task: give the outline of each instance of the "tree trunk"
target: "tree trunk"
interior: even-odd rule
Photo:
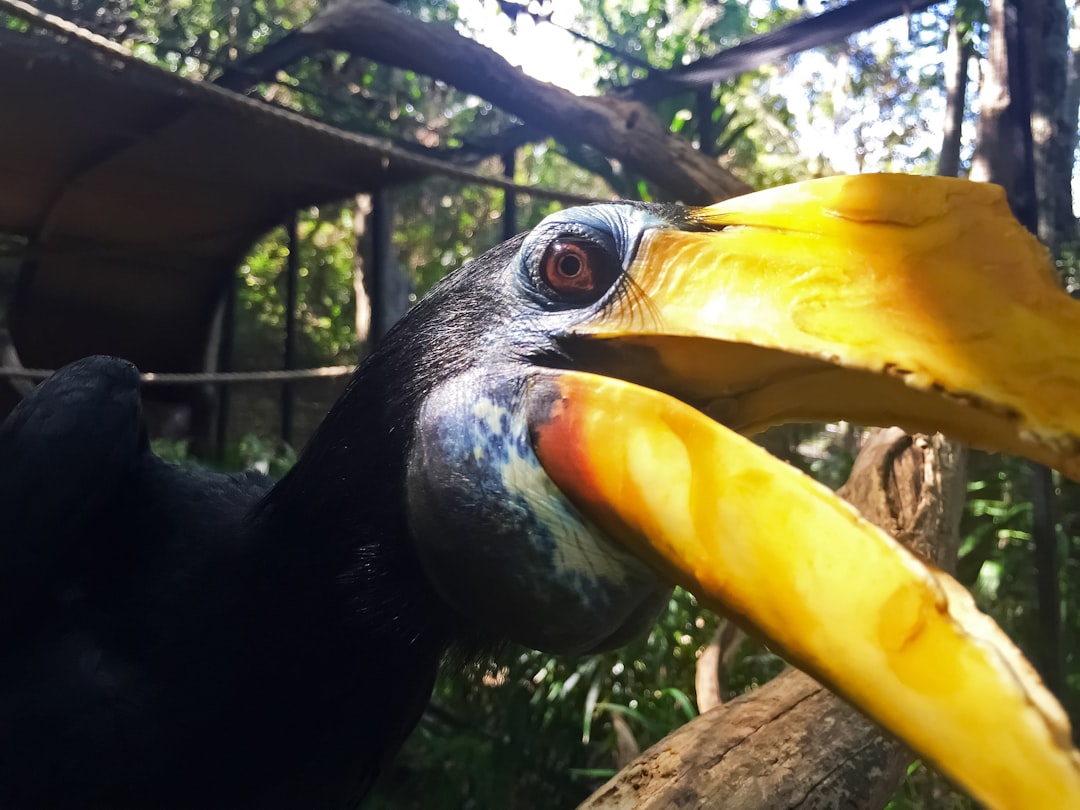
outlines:
[[[1004,30],[1005,0],[990,0],[988,13],[989,19],[989,35],[986,58],[983,63],[979,95],[980,110],[977,128],[977,140],[970,173],[970,179],[982,182],[995,182],[1008,188],[1012,186],[1013,168],[1007,141],[1007,129],[1006,118],[1009,113],[1010,101],[1007,52]]]
[[[1063,0],[1026,0],[1023,10],[1033,88],[1031,118],[1038,235],[1055,256],[1060,256],[1062,245],[1076,237],[1076,220],[1073,215],[1071,189],[1076,130],[1075,110],[1070,116],[1067,93],[1070,52],[1068,44],[1068,9]],[[1033,464],[1032,504],[1039,625],[1042,637],[1041,673],[1048,687],[1062,700],[1065,694],[1065,662],[1060,581],[1062,564],[1057,543],[1057,505],[1050,469]]]
[[[727,619],[722,619],[712,638],[699,655],[695,667],[695,686],[696,702],[699,713],[704,713],[723,703],[723,685],[721,674],[733,661],[747,635],[737,625]]]
[[[1039,237],[1055,255],[1059,254],[1062,241],[1072,237],[1076,222],[1072,210],[1071,185],[1076,131],[1076,114],[1067,109],[1067,80],[1070,51],[1068,44],[1068,10],[1064,0],[1025,0],[1024,12],[1030,16],[1025,24],[1029,34],[1029,49],[1034,88],[1031,120],[1036,176],[1036,190],[1039,208]]]
[[[791,669],[761,688],[702,715],[655,745],[590,797],[578,810],[658,810],[675,807],[684,809],[773,810],[844,807],[849,810],[881,810],[904,775],[910,756],[900,744],[884,736],[875,725],[805,674]],[[954,569],[958,545],[958,525],[965,497],[964,452],[940,436],[910,436],[895,428],[876,432],[862,449],[850,478],[840,492],[869,519],[913,550],[948,570]]]
[[[972,178],[998,183],[1004,187],[1011,207],[1018,220],[1033,233],[1043,233],[1046,211],[1041,204],[1054,185],[1070,179],[1052,177],[1046,161],[1059,147],[1052,142],[1057,114],[1048,115],[1048,110],[1064,105],[1065,25],[1059,0],[989,0],[989,43],[984,94]],[[1051,472],[1042,465],[1032,464],[1032,532],[1035,550],[1034,565],[1040,636],[1038,646],[1039,671],[1051,692],[1061,697],[1064,690],[1060,580],[1060,562],[1057,551],[1056,507]],[[1046,55],[1047,50],[1059,50],[1059,60]],[[1036,88],[1045,80],[1052,88]],[[1040,77],[1036,70],[1047,71]]]
[[[1077,140],[1080,135],[1080,66],[1080,10],[1073,8],[1072,13],[1072,24],[1071,41],[1078,44],[1068,52],[1065,59],[1065,96],[1062,103],[1062,129],[1058,136],[1060,140],[1055,151],[1058,183],[1055,187],[1054,217],[1051,223],[1051,244],[1060,246],[1080,242],[1080,230],[1073,208],[1071,178],[1076,169]]]
[[[1062,177],[1072,178],[1075,168],[1073,164],[1080,134],[1080,62],[1080,12],[1074,9],[1072,16],[1072,30],[1071,41],[1078,43],[1067,55],[1066,89],[1064,105],[1064,130],[1062,135],[1064,152],[1069,156],[1068,170]],[[1056,241],[1061,244],[1080,241],[1080,230],[1076,219],[1073,215],[1074,205],[1071,183],[1065,181],[1060,188],[1061,198],[1057,209],[1058,219],[1055,225]]]
[[[946,106],[942,145],[937,168],[937,175],[959,177],[962,126],[966,104],[966,96],[968,73],[971,51],[970,44],[964,41],[959,29],[957,14],[954,13],[949,26],[947,50],[944,67],[945,72]]]

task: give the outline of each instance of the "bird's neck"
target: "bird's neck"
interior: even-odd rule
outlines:
[[[455,632],[453,615],[425,577],[412,542],[407,517],[405,485],[411,413],[415,412],[407,391],[396,391],[383,383],[384,365],[376,361],[364,367],[315,433],[293,469],[270,492],[256,516],[261,530],[271,533],[290,565],[306,565],[369,639],[384,638],[395,646],[400,642],[443,648]]]
[[[361,444],[340,431],[341,417],[332,415],[287,476],[271,491],[253,517],[253,527],[275,561],[272,577],[296,592],[283,598],[304,605],[288,617],[302,655],[320,662],[321,688],[334,711],[357,715],[356,726],[365,729],[361,747],[376,739],[379,748],[365,755],[383,762],[398,749],[428,703],[441,657],[454,635],[450,611],[429,586],[413,550],[405,517],[403,474],[405,447],[395,447],[380,430],[378,437]],[[355,743],[343,741],[333,745],[346,750]]]
[[[321,463],[300,466],[272,492],[257,516],[259,534],[271,536],[272,553],[285,567],[284,575],[289,581],[306,580],[305,588],[321,590],[321,597],[338,607],[344,622],[357,628],[368,642],[377,638],[396,645],[398,641],[444,646],[452,630],[444,620],[448,612],[423,575],[408,538],[408,528],[403,521],[404,509],[392,506],[400,495],[390,486],[358,470],[330,476],[320,474]]]

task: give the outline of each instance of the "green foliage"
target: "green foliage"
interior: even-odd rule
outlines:
[[[1048,645],[1060,645],[1064,672],[1064,693],[1059,696],[1075,723],[1080,714],[1080,612],[1076,610],[1080,597],[1080,485],[1054,474],[1054,503],[1056,511],[1058,558],[1061,562],[1058,579],[1060,602],[1056,605],[1040,605],[1033,562],[1032,509],[1032,465],[1020,459],[973,454],[971,465],[970,497],[962,528],[963,542],[959,570],[961,580],[972,589],[980,608],[996,619],[1035,665],[1042,668],[1048,659]],[[1046,639],[1040,626],[1038,613],[1041,609],[1057,610],[1064,618],[1063,639]]]
[[[638,64],[644,59],[655,69],[665,70],[687,64],[730,47],[748,36],[766,32],[793,19],[798,13],[769,2],[765,15],[751,18],[746,3],[738,0],[674,2],[670,0],[646,0],[642,2],[622,2],[618,0],[589,0],[583,2],[576,28],[628,56],[623,59],[604,49],[595,52],[599,88],[615,88],[649,74]],[[767,187],[805,178],[810,174],[809,164],[798,151],[793,137],[795,122],[783,97],[771,86],[779,68],[770,65],[716,86],[708,94],[709,104],[702,105],[693,91],[672,95],[654,104],[654,110],[674,131],[693,141],[700,148],[718,156],[723,164],[757,187]],[[630,187],[642,186],[638,196],[645,199],[652,195],[642,181],[631,177]]]
[[[1057,261],[1058,270],[1063,281],[1065,288],[1076,298],[1080,293],[1080,231],[1073,241],[1062,244],[1061,253]]]
[[[29,30],[28,24],[22,20],[0,13],[0,29],[19,32],[25,32]]]
[[[799,100],[798,126],[808,158],[818,163],[822,173],[886,171],[924,173],[933,171],[941,141],[944,78],[942,61],[951,10],[934,9],[903,20],[894,20],[850,38],[847,42],[795,57],[801,86],[806,101]],[[965,159],[970,158],[970,140],[964,148]],[[793,81],[788,78],[789,92],[796,89]]]
[[[238,441],[228,447],[223,459],[213,465],[224,471],[256,471],[277,480],[286,473],[296,461],[296,452],[293,448],[276,441],[266,441],[252,434],[246,434]],[[208,467],[208,462],[203,459],[196,459],[191,454],[190,442],[183,440],[155,439],[152,443],[152,451],[165,461],[176,464],[190,464]]]
[[[502,192],[491,188],[462,184],[455,180],[438,177],[401,190],[395,194],[396,213],[394,243],[402,267],[410,276],[417,291],[421,295],[452,269],[475,257],[500,241]]]
[[[345,364],[354,361],[356,354],[356,304],[353,283],[356,240],[353,232],[355,209],[353,205],[340,204],[300,211],[297,220],[298,247],[298,304],[296,315],[298,326],[297,365]],[[284,227],[274,230],[259,242],[239,268],[238,314],[236,331],[237,357],[247,359],[243,366],[255,369],[276,367],[280,364],[285,317],[288,252],[287,234]]]
[[[927,767],[919,760],[909,766],[904,783],[887,805],[885,810],[977,810],[979,806],[976,802],[955,791],[943,777]]]
[[[737,0],[682,0],[641,0],[637,2],[622,2],[618,0],[583,0],[576,24],[577,29],[610,46],[611,51],[597,50],[596,59],[600,87],[620,86],[649,75],[640,63],[662,70],[686,64],[731,46],[750,33],[768,29],[781,17],[793,16],[791,12],[777,12],[774,5],[767,18],[751,20],[746,4]]]
[[[623,716],[642,750],[697,714],[693,696],[694,672],[698,650],[716,629],[716,617],[700,609],[691,594],[677,589],[649,635],[613,652],[585,657],[554,656],[512,646],[463,671],[461,662],[452,658],[444,668],[433,696],[434,709],[408,741],[398,765],[387,775],[371,805],[375,808],[444,808],[473,807],[544,808],[573,806],[615,772],[613,714]],[[783,664],[778,658],[750,643],[725,681],[727,699],[772,678]]]

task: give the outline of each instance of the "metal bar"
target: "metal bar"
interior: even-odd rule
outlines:
[[[235,321],[239,267],[234,267],[230,273],[225,295],[218,363],[218,369],[227,373],[231,368],[235,334]],[[219,383],[216,387],[217,401],[217,415],[216,419],[214,453],[219,461],[224,460],[228,436],[228,426],[230,410],[230,392],[229,387]]]
[[[407,301],[400,301],[401,279],[394,276],[398,271],[394,255],[393,240],[394,203],[392,190],[384,187],[372,193],[371,234],[371,268],[369,293],[371,301],[371,329],[368,346],[373,350],[408,306]]]
[[[283,370],[288,371],[295,367],[296,324],[298,291],[299,258],[298,216],[295,212],[287,224],[288,253],[285,271],[285,329],[283,351]],[[281,388],[281,440],[286,444],[293,444],[294,400],[295,393],[293,382],[285,381]]]
[[[504,242],[517,234],[518,202],[516,193],[508,187],[504,192],[504,205],[502,227],[502,238]],[[503,168],[503,176],[512,183],[515,175],[516,159],[516,149],[509,149],[501,157]]]
[[[712,95],[713,89],[711,85],[697,90],[695,99],[696,105],[695,116],[698,120],[699,151],[710,157],[715,157],[716,151],[716,137],[713,124],[713,114],[715,107]]]
[[[181,385],[202,385],[206,384],[221,385],[266,383],[279,384],[284,381],[332,378],[351,375],[356,369],[354,365],[336,365],[287,371],[275,370],[226,372],[201,372],[195,373],[173,372],[143,372],[139,374],[142,384]],[[48,369],[0,366],[0,379],[10,378],[36,380],[43,380],[54,374],[55,370]]]

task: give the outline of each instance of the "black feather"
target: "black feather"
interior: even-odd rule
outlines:
[[[359,798],[417,721],[429,697],[441,656],[452,642],[469,647],[492,642],[442,602],[420,567],[407,522],[405,467],[419,408],[432,387],[493,356],[505,366],[556,351],[539,328],[534,343],[499,340],[522,311],[505,281],[522,240],[519,236],[451,276],[388,335],[380,350],[361,367],[290,473],[278,485],[257,474],[226,475],[168,464],[151,453],[142,420],[136,369],[126,362],[100,356],[73,363],[39,386],[0,426],[0,806],[6,810],[100,808],[300,809],[345,806]]]

